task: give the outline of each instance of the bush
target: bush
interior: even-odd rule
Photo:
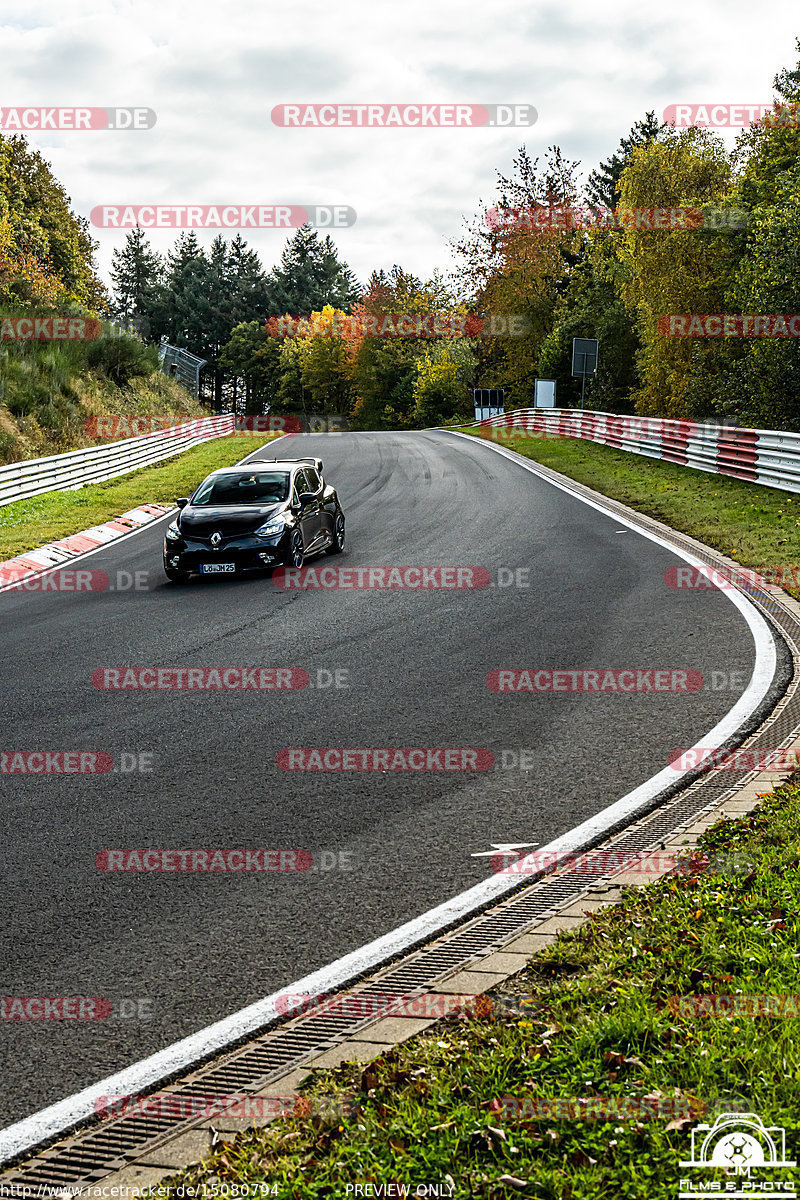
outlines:
[[[124,335],[119,337],[103,337],[87,345],[86,360],[89,367],[103,371],[115,384],[123,386],[136,376],[148,376],[158,369],[157,349],[146,345],[136,338]]]

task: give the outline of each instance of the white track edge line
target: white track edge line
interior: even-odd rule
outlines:
[[[0,1162],[13,1158],[95,1114],[95,1102],[105,1095],[136,1094],[265,1026],[278,1016],[277,1001],[288,993],[327,993],[477,911],[517,886],[522,872],[518,869],[511,878],[499,873],[306,977],[107,1078],[0,1131]],[[775,643],[767,622],[739,589],[720,589],[742,614],[753,636],[757,660],[749,685],[734,706],[692,749],[724,742],[759,705],[768,692],[778,662]],[[604,831],[642,810],[667,785],[689,772],[666,768],[588,820],[536,851],[536,857],[577,852],[586,848]],[[546,477],[526,461],[503,447],[480,441],[480,445],[501,454],[533,474],[695,566],[707,566],[688,551],[673,546],[656,534],[636,526],[634,522],[573,491],[568,485]],[[446,431],[475,443],[478,439],[453,431]]]

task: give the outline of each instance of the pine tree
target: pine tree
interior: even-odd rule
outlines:
[[[599,166],[599,170],[593,170],[589,176],[586,192],[588,202],[599,207],[612,209],[616,207],[619,201],[619,192],[618,183],[621,172],[627,164],[634,148],[644,146],[669,126],[655,118],[655,111],[647,112],[643,121],[637,121],[632,128],[629,136],[621,139],[617,152]]]
[[[135,229],[128,232],[122,250],[114,250],[111,273],[113,284],[113,315],[117,318],[134,323],[145,337],[152,331],[151,322],[157,305],[163,267],[163,260],[151,247],[143,230],[138,225]]]
[[[328,234],[322,241],[316,231],[307,224],[300,227],[284,248],[279,265],[273,269],[267,280],[267,296],[270,316],[287,313],[304,314],[320,311],[326,303],[349,313],[352,305],[362,293],[352,269],[339,260],[337,248]]]

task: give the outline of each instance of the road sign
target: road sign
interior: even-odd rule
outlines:
[[[505,398],[506,388],[498,389],[473,389],[475,412],[475,420],[480,421],[501,414],[505,411]]]
[[[597,339],[591,339],[573,338],[572,376],[576,377],[596,373],[597,369],[598,349],[599,343]]]
[[[552,380],[535,378],[534,403],[534,408],[555,408],[556,381]]]
[[[584,405],[584,399],[585,379],[587,374],[596,375],[597,370],[598,350],[599,343],[597,339],[591,339],[573,338],[572,377],[580,376],[582,380],[581,399],[581,409]]]

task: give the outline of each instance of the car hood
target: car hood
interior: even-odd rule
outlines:
[[[216,531],[226,536],[230,536],[253,531],[262,525],[270,518],[288,507],[285,503],[271,503],[263,505],[186,506],[179,518],[179,526],[184,536],[206,538]]]

